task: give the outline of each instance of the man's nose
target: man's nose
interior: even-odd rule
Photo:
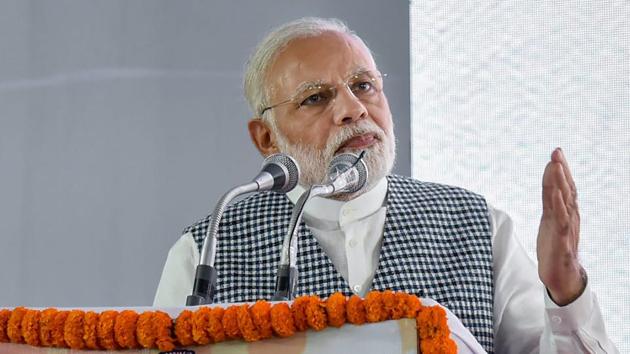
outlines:
[[[347,86],[346,88],[338,91],[334,103],[334,124],[341,125],[349,124],[367,117],[367,110],[363,102],[358,99]]]

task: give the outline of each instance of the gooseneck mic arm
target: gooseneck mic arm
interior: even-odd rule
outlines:
[[[237,196],[258,190],[258,185],[255,181],[251,183],[236,187],[224,194],[218,202],[210,219],[203,246],[200,257],[200,261],[196,269],[195,278],[193,288],[193,293],[187,297],[186,306],[192,306],[206,304],[211,304],[213,300],[216,288],[217,272],[214,266],[217,242],[217,235],[220,222],[225,209],[232,200]]]
[[[291,300],[296,289],[298,275],[297,264],[298,242],[298,227],[302,217],[305,204],[311,199],[318,196],[323,197],[344,193],[353,193],[366,186],[368,173],[367,168],[362,159],[366,152],[362,152],[360,156],[347,153],[336,156],[330,164],[328,172],[330,183],[323,185],[314,185],[300,196],[293,210],[288,230],[283,241],[276,279],[275,289],[272,301]]]
[[[276,278],[275,291],[272,300],[277,301],[288,300],[291,293],[293,293],[295,289],[297,277],[297,267],[290,267],[290,255],[298,256],[296,247],[291,247],[291,241],[292,237],[285,237],[283,241],[281,256]],[[298,233],[298,226],[301,220],[304,206],[311,196],[311,191],[310,189],[303,193],[296,203],[292,213],[287,234],[292,236]]]

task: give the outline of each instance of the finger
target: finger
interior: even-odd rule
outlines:
[[[561,163],[563,170],[565,176],[571,190],[572,194],[574,200],[577,201],[577,189],[565,155],[561,148],[556,148],[552,154],[552,160],[554,160]],[[554,157],[555,154],[555,159]]]
[[[551,171],[553,162],[549,162],[546,166],[543,176],[542,196],[543,206],[543,214],[551,215],[553,208],[553,193],[555,189],[555,185],[552,181],[552,173]]]
[[[570,209],[574,209],[575,203],[576,205],[575,198],[575,193],[570,184],[562,164],[554,162],[555,166],[555,170],[554,172],[556,181],[558,186],[562,192],[562,196],[564,201],[565,206]]]
[[[552,193],[553,213],[554,217],[561,229],[563,229],[567,227],[569,223],[569,213],[565,205],[562,192],[556,188]]]
[[[552,155],[552,161],[549,162],[545,170],[545,175],[543,179],[543,187],[552,188],[557,188],[561,190],[566,207],[571,209],[575,209],[576,202],[574,196],[575,195],[570,186],[561,163],[557,161],[559,150],[556,149]]]
[[[557,189],[561,191],[565,205],[565,207],[574,204],[572,201],[572,193],[569,185],[563,172],[562,166],[559,162],[551,161],[547,164],[543,177],[543,203],[545,204],[546,195],[549,198],[553,197],[552,193]],[[554,207],[553,203],[546,203],[552,210]],[[543,204],[543,211],[545,207]]]

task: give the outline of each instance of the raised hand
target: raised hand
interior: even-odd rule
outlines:
[[[566,160],[561,149],[556,147],[551,156],[551,160],[546,166],[543,177],[543,211],[537,241],[538,274],[555,303],[562,306],[570,303],[581,295],[586,285],[586,275],[578,260],[578,249],[580,226],[580,218],[577,201],[577,190]]]

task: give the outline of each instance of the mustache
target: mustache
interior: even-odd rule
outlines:
[[[367,134],[373,134],[379,142],[383,142],[385,138],[385,132],[378,126],[374,123],[367,121],[363,121],[363,122],[344,127],[336,134],[329,139],[326,145],[326,154],[330,159],[334,153],[340,148],[349,140],[355,137]]]

